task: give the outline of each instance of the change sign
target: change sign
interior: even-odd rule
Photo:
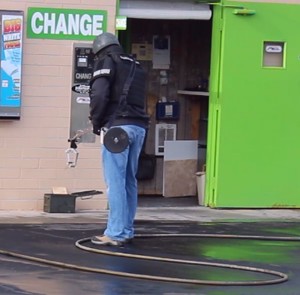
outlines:
[[[56,39],[79,40],[93,40],[94,37],[106,31],[107,23],[107,11],[97,10],[62,9],[50,8],[40,8],[32,7],[28,8],[27,29],[27,37],[30,38]]]

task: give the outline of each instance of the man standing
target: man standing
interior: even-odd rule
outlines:
[[[104,144],[102,147],[102,156],[105,182],[107,186],[107,191],[109,210],[107,225],[103,235],[92,237],[92,243],[99,245],[106,245],[119,246],[132,240],[134,236],[134,222],[137,206],[137,197],[138,193],[136,176],[139,156],[142,148],[145,136],[145,131],[148,126],[149,120],[145,110],[145,85],[146,75],[140,64],[134,60],[131,56],[124,54],[122,49],[116,36],[110,33],[103,33],[95,38],[93,45],[93,51],[95,58],[93,77],[90,83],[90,117],[93,127],[93,132],[98,135],[104,129],[121,128],[121,131],[125,132],[128,140],[128,145],[123,151],[119,152],[110,151]]]

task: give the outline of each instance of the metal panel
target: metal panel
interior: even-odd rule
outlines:
[[[170,197],[191,196],[196,195],[196,181],[197,163],[198,145],[198,141],[194,140],[182,140],[177,141],[165,141],[165,153],[164,157],[163,178],[163,197]]]
[[[186,19],[209,20],[211,17],[211,11],[208,4],[199,4],[194,1],[172,0],[162,0],[158,1],[144,0],[120,0],[120,10],[119,15],[126,16],[130,18],[149,19]]]
[[[89,130],[91,127],[89,120],[89,104],[90,100],[89,95],[89,82],[92,77],[93,67],[93,60],[92,45],[79,43],[80,44],[74,44],[73,53],[73,67],[72,86],[71,109],[70,136],[70,138],[79,133],[84,133],[79,139],[80,142],[84,142],[88,143],[95,142],[95,135]]]

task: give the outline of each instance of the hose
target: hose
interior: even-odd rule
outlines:
[[[80,265],[65,263],[57,261],[40,258],[0,249],[0,254],[29,261],[35,262],[58,267],[81,271],[105,274],[118,276],[137,279],[143,279],[161,281],[178,283],[182,283],[202,285],[225,286],[252,286],[277,284],[285,282],[288,280],[288,275],[284,273],[267,269],[230,264],[217,263],[200,261],[175,259],[170,258],[149,256],[145,255],[124,253],[92,248],[82,245],[87,242],[90,242],[91,238],[90,237],[76,241],[75,246],[80,249],[86,251],[104,255],[109,255],[137,259],[184,264],[225,268],[251,272],[261,273],[277,277],[269,280],[247,281],[219,281],[205,280],[189,279],[138,274],[115,271],[99,268],[86,267]],[[237,235],[213,234],[137,234],[135,238],[175,237],[217,238],[240,239],[262,240],[285,241],[300,241],[300,237],[265,236]]]
[[[217,263],[200,261],[186,260],[150,256],[111,251],[87,247],[81,244],[91,241],[91,238],[85,238],[80,240],[75,243],[76,247],[85,251],[96,253],[98,254],[115,256],[138,259],[184,264],[195,265],[202,265],[207,266],[233,269],[252,272],[263,273],[277,277],[276,279],[255,281],[217,281],[205,280],[187,279],[168,277],[137,274],[131,274],[123,272],[115,272],[113,274],[138,279],[145,279],[161,281],[165,281],[179,283],[183,283],[203,285],[226,286],[247,286],[279,284],[288,280],[288,275],[284,273],[266,269],[230,264]],[[261,236],[241,235],[210,234],[136,234],[135,238],[171,237],[190,237],[213,238],[245,239],[260,240],[296,241],[300,241],[300,238],[294,237]]]

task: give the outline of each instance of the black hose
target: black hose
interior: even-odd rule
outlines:
[[[90,241],[92,238],[86,238],[76,241],[75,246],[82,250],[99,254],[110,255],[138,259],[185,264],[194,265],[200,265],[233,269],[239,270],[267,274],[277,277],[269,280],[247,281],[214,281],[206,280],[188,279],[137,274],[115,271],[99,268],[86,267],[79,265],[71,264],[55,261],[3,250],[0,249],[0,254],[12,257],[54,266],[82,271],[120,276],[130,278],[172,282],[179,283],[183,283],[203,285],[228,286],[243,286],[266,285],[277,284],[282,283],[288,280],[288,275],[284,273],[267,269],[244,266],[232,264],[228,264],[188,260],[174,259],[170,258],[149,256],[144,255],[124,253],[92,248],[84,246],[83,244]],[[191,237],[214,238],[246,239],[259,240],[290,241],[300,241],[300,237],[262,236],[240,235],[210,234],[149,234],[141,235],[135,235],[135,238],[171,237]]]
[[[178,278],[147,275],[124,273],[123,272],[118,274],[119,275],[129,277],[137,279],[143,279],[181,283],[204,285],[229,286],[243,286],[264,285],[277,284],[282,283],[288,280],[288,276],[284,273],[266,269],[230,264],[219,263],[199,261],[189,260],[185,260],[161,257],[125,253],[92,248],[84,246],[82,244],[91,240],[91,238],[80,239],[75,243],[76,247],[86,251],[100,254],[116,256],[130,258],[148,260],[166,262],[195,265],[202,265],[214,267],[218,267],[234,269],[253,272],[257,272],[272,275],[277,277],[277,279],[256,281],[212,281],[204,280],[184,279]],[[147,235],[136,235],[135,238],[167,237],[203,237],[216,238],[217,235],[195,234],[149,234]],[[238,236],[232,235],[221,235],[218,237],[227,238],[238,238]],[[246,236],[240,236],[244,238]],[[249,239],[252,236],[248,236]]]
[[[263,273],[277,277],[277,279],[253,281],[214,281],[206,280],[184,279],[179,278],[155,276],[136,274],[123,273],[118,272],[118,275],[134,278],[155,280],[160,281],[166,281],[180,283],[184,283],[205,285],[228,286],[243,286],[268,285],[282,283],[288,280],[288,276],[284,273],[266,269],[230,264],[217,263],[200,261],[186,260],[150,256],[135,254],[131,254],[87,247],[81,244],[91,241],[91,237],[79,240],[75,243],[76,247],[89,252],[100,254],[124,257],[129,258],[148,260],[166,262],[195,265],[200,265],[233,269],[252,272]],[[241,235],[210,234],[136,234],[135,238],[171,237],[191,237],[214,238],[246,239],[259,240],[297,241],[300,241],[300,238],[296,237],[261,236]]]

